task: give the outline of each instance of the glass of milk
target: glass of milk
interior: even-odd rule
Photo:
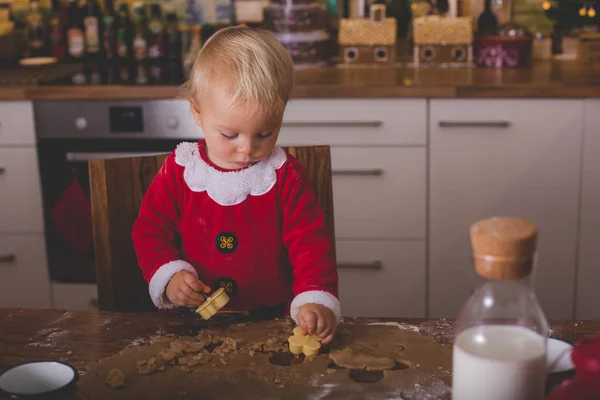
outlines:
[[[494,217],[476,222],[470,229],[475,271],[483,280],[464,305],[456,321],[456,336],[453,349],[453,375],[452,400],[544,400],[547,370],[546,361],[546,345],[548,334],[548,323],[533,289],[533,273],[537,252],[537,226],[531,222],[523,219]]]

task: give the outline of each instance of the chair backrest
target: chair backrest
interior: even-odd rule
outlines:
[[[99,308],[106,311],[156,311],[148,293],[148,285],[139,269],[131,238],[132,227],[137,216],[145,192],[166,159],[167,154],[154,156],[93,160],[89,162],[89,172],[96,272]],[[285,147],[306,168],[316,194],[324,210],[328,226],[332,235],[332,241],[335,237],[330,147],[326,146]]]

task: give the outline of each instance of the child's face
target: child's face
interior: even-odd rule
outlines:
[[[216,165],[225,169],[238,169],[247,167],[261,160],[270,154],[276,143],[283,117],[278,111],[275,115],[260,114],[243,107],[228,107],[230,96],[227,86],[215,85],[211,89],[191,101],[193,111],[197,121],[202,128],[205,137],[208,157]]]

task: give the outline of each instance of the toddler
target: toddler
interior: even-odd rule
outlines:
[[[204,133],[204,139],[194,143],[181,143],[168,157],[145,194],[133,231],[133,240],[139,264],[148,283],[150,296],[157,308],[198,307],[204,300],[203,294],[224,286],[232,299],[226,308],[238,311],[250,311],[263,307],[275,307],[282,304],[305,333],[318,335],[324,344],[331,342],[340,318],[340,304],[338,298],[338,278],[333,247],[322,209],[313,191],[305,170],[295,158],[276,145],[285,109],[294,85],[294,67],[289,55],[275,37],[263,30],[237,26],[220,30],[207,41],[199,53],[184,88],[194,117]]]

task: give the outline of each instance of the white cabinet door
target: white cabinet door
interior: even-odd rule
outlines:
[[[405,239],[425,239],[426,231],[426,148],[371,148],[333,147],[331,151],[332,163],[335,227],[337,239],[380,239],[384,240]]]
[[[0,146],[9,145],[28,145],[35,144],[35,135],[34,122],[33,107],[31,102],[19,101],[7,101],[5,102],[0,102]]]
[[[582,136],[583,100],[478,100],[432,100],[430,114],[430,174],[429,317],[455,317],[477,282],[470,255],[469,227],[474,221],[492,216],[514,216],[530,219],[539,226],[539,261],[535,279],[536,291],[548,318],[573,318],[574,294]]]
[[[289,103],[284,116],[283,124],[278,141],[282,145],[286,146],[317,145],[321,144],[334,145],[425,145],[427,134],[427,99],[293,99]]]
[[[43,235],[17,236],[13,235],[9,236],[0,235],[0,307],[31,308],[50,308],[50,285],[46,259],[46,250]]]
[[[42,200],[37,155],[35,147],[28,148],[22,147],[14,148],[0,147],[0,233],[43,233],[43,221]]]
[[[580,226],[578,272],[576,306],[576,318],[583,319],[600,319],[600,186],[600,100],[586,100],[584,122],[584,137]]]
[[[53,308],[60,310],[98,310],[98,301],[97,284],[83,284],[61,283],[54,282],[51,286]]]
[[[337,240],[336,249],[338,262],[339,288],[342,315],[349,317],[394,317],[398,318],[407,317],[426,317],[426,250],[424,241],[355,241]]]

